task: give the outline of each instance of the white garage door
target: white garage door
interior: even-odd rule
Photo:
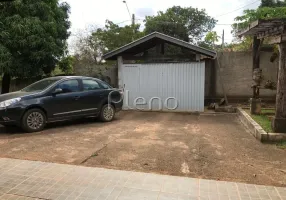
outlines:
[[[121,73],[124,90],[124,105],[123,109],[127,110],[131,109],[154,110],[161,110],[168,111],[166,110],[183,111],[197,111],[204,112],[204,95],[205,73],[205,62],[195,62],[193,63],[182,63],[160,64],[124,64],[122,67],[122,73]]]

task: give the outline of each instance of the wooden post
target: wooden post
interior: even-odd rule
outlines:
[[[250,110],[251,114],[260,114],[261,112],[261,100],[259,97],[259,91],[260,81],[256,79],[259,77],[256,77],[260,67],[260,54],[261,40],[258,39],[257,36],[254,36],[253,39],[253,67],[252,65],[253,70],[253,74],[252,74],[254,82],[253,87],[252,85],[253,91],[253,98],[250,99]]]
[[[259,69],[260,67],[260,40],[256,38],[258,37],[256,36],[254,36],[253,39],[253,67],[252,65],[253,69],[253,73],[255,69]],[[259,90],[255,85],[253,88],[253,98],[259,98]]]
[[[258,37],[256,36],[254,36],[253,39],[253,70],[257,68],[260,68],[260,50],[259,52],[260,48],[260,40],[256,38]]]
[[[274,132],[285,133],[286,133],[286,44],[285,42],[279,44],[279,62],[278,81],[277,85],[276,104],[276,111],[275,118],[272,123],[272,127],[274,131]]]

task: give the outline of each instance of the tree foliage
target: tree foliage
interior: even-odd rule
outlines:
[[[262,7],[255,10],[253,9],[249,10],[244,10],[244,15],[236,17],[235,19],[236,23],[235,22],[232,26],[235,31],[242,29],[246,27],[252,22],[259,19],[265,19],[282,18],[286,18],[286,7],[274,7],[276,8],[268,7]]]
[[[159,11],[156,16],[147,16],[145,20],[145,33],[148,34],[157,31],[176,38],[181,39],[185,41],[193,43],[197,43],[206,33],[210,31],[215,27],[216,21],[215,19],[207,15],[206,11],[204,9],[200,10],[196,8],[189,7],[185,8],[178,6],[174,6],[174,7],[167,9],[166,12]]]
[[[12,2],[1,2],[0,4],[0,72],[16,77],[28,77],[45,73],[46,74],[50,73],[54,68],[59,59],[64,53],[66,46],[66,40],[69,36],[68,30],[70,26],[68,16],[70,8],[67,3],[63,3],[59,4],[58,0],[41,1],[37,0],[16,0]]]
[[[209,43],[214,43],[219,41],[220,35],[219,37],[216,31],[212,31],[208,33],[207,33],[205,37],[205,41]]]
[[[286,1],[284,0],[285,1],[275,0],[262,0],[261,3],[260,7],[285,7],[286,5]]]
[[[58,66],[61,71],[65,73],[63,74],[69,75],[73,73],[73,67],[75,60],[76,59],[72,56],[66,56],[64,57],[58,62]]]
[[[262,0],[260,7],[256,9],[250,9],[244,10],[243,15],[235,18],[235,22],[237,22],[232,25],[233,31],[234,35],[235,34],[240,30],[242,30],[247,27],[250,23],[259,19],[265,19],[282,18],[286,18],[286,7],[286,3],[281,1],[271,0]],[[233,44],[233,49],[237,51],[250,50],[252,46],[252,38],[253,37],[249,36],[248,37],[244,37],[240,42],[234,45]]]
[[[219,41],[220,37],[220,35],[219,37],[216,31],[211,31],[207,33],[205,37],[204,41],[199,42],[198,45],[201,47],[209,49],[217,49],[221,47],[221,45],[216,45],[215,43]]]
[[[131,25],[127,25],[123,27],[121,27],[118,25],[112,22],[113,21],[106,20],[106,23],[104,28],[99,28],[94,32],[92,34],[91,40],[99,45],[100,49],[101,52],[105,53],[105,52],[113,50],[129,43],[137,39],[142,37],[145,33],[140,32],[139,27],[140,29],[140,24]]]
[[[90,76],[100,78],[104,80],[104,74],[111,65],[107,65],[106,63],[103,63],[102,56],[104,52],[104,46],[102,46],[102,42],[92,35],[92,34],[96,32],[97,28],[91,27],[93,28],[77,33],[74,42],[74,54],[73,71],[78,75]]]

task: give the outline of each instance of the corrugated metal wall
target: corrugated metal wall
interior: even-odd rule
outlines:
[[[159,110],[170,110],[174,109],[176,111],[197,111],[204,112],[204,95],[205,73],[205,62],[195,62],[193,63],[181,63],[159,64],[124,64],[122,76],[124,87],[125,95],[124,110],[130,109]]]

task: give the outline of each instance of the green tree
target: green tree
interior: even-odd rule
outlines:
[[[135,40],[144,36],[144,33],[140,32],[139,27],[140,29],[140,24],[131,25],[127,25],[123,27],[121,27],[118,25],[112,22],[113,21],[106,20],[106,23],[104,28],[98,28],[94,33],[93,31],[91,39],[93,40],[93,43],[96,43],[100,51],[103,53],[110,51],[125,45]]]
[[[65,73],[63,74],[69,75],[73,73],[73,64],[74,66],[75,58],[72,56],[66,56],[64,57],[59,61],[57,66],[58,66],[61,71]]]
[[[69,36],[68,30],[70,26],[68,16],[70,8],[67,3],[59,3],[58,0],[41,1],[37,0],[16,0],[12,2],[4,2],[0,3],[0,67],[0,73],[4,74],[2,84],[2,93],[7,93],[9,90],[10,81],[11,77],[28,77],[45,74],[49,74],[55,67],[59,59],[64,53],[66,46],[66,40]]]
[[[275,0],[262,0],[261,3],[260,7],[285,7],[286,5],[286,1],[284,0],[285,1]]]
[[[145,20],[145,30],[146,34],[148,34],[157,31],[176,38],[181,39],[185,41],[193,43],[197,43],[206,33],[210,31],[215,27],[216,21],[215,19],[207,15],[206,11],[204,9],[200,10],[196,8],[189,7],[183,8],[179,6],[174,6],[174,7],[167,9],[166,12],[159,11],[156,16],[147,16]]]
[[[217,42],[218,42],[220,37],[220,35],[219,37],[216,31],[212,31],[208,33],[207,33],[205,37],[205,41],[210,44],[214,47],[216,41]]]
[[[207,33],[205,37],[204,41],[197,42],[199,43],[197,44],[201,47],[209,49],[217,49],[221,47],[221,45],[216,45],[215,43],[219,41],[220,37],[220,35],[219,37],[216,31],[211,31]]]

